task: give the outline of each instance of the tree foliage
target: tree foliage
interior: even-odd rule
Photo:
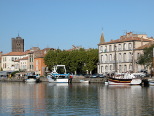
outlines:
[[[98,58],[98,49],[90,49],[86,50],[82,48],[78,50],[67,51],[63,50],[50,50],[46,55],[44,58],[45,63],[49,68],[50,71],[54,65],[65,65],[67,69],[67,70],[69,73],[73,73],[78,72],[76,73],[81,74],[86,73],[86,70],[91,71],[92,73],[92,71],[96,73]]]
[[[138,59],[138,64],[143,65],[146,67],[150,67],[151,68],[152,67],[153,57],[153,52],[154,44],[149,47],[144,48],[142,56],[141,54],[140,57]]]

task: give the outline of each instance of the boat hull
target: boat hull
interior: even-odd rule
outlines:
[[[81,83],[89,83],[88,79],[87,81],[85,80],[84,80],[80,80]]]
[[[51,79],[51,78],[47,80],[51,83],[68,83],[68,78],[64,79]]]
[[[141,82],[141,79],[121,79],[113,78],[109,78],[108,83],[110,85],[137,85],[141,84],[142,80]]]
[[[148,80],[149,84],[150,85],[154,86],[154,80],[150,79]]]
[[[36,81],[36,79],[26,79],[25,82],[30,83],[35,83]]]

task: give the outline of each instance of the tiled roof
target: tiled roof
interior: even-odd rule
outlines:
[[[132,41],[140,41],[147,42],[154,41],[154,39],[153,38],[143,39],[145,38],[133,37],[128,37],[126,38],[114,40],[109,41],[111,42],[106,42],[101,44],[97,44],[100,45],[109,44],[118,43]]]
[[[6,54],[3,54],[3,56],[20,56],[25,54],[25,52],[10,52]]]

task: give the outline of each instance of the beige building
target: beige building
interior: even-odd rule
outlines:
[[[129,71],[137,72],[144,68],[145,67],[138,64],[137,63],[137,58],[143,53],[143,49],[141,49],[141,46],[143,46],[149,43],[154,41],[154,39],[149,37],[148,38],[146,34],[134,34],[131,32],[127,33],[125,33],[127,34],[120,37],[120,38],[116,40],[112,40],[108,42],[105,42],[104,35],[102,34],[100,39],[100,43],[98,44],[99,54],[98,72],[100,74],[110,73],[115,72],[120,72],[118,73]]]

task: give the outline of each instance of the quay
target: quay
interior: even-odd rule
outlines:
[[[86,78],[83,76],[74,76],[72,80],[72,83],[80,83],[80,80],[90,81],[88,82],[92,83],[106,83],[104,82],[108,79],[106,78]],[[16,78],[12,77],[11,79],[9,78],[0,78],[0,82],[24,82],[24,78]],[[146,77],[142,79],[142,85],[147,86],[149,85],[148,80],[149,79],[154,80],[154,76],[153,78],[147,77]],[[48,79],[45,77],[40,77],[40,81],[43,82],[48,82]]]
[[[106,78],[86,78],[83,76],[74,76],[72,80],[72,83],[79,83],[81,79],[82,80],[88,81],[87,80],[91,83],[104,83],[106,80]],[[24,78],[17,78],[11,77],[13,78],[0,78],[0,82],[23,82],[24,80]],[[48,79],[45,77],[40,77],[40,81],[43,82],[48,82]]]

